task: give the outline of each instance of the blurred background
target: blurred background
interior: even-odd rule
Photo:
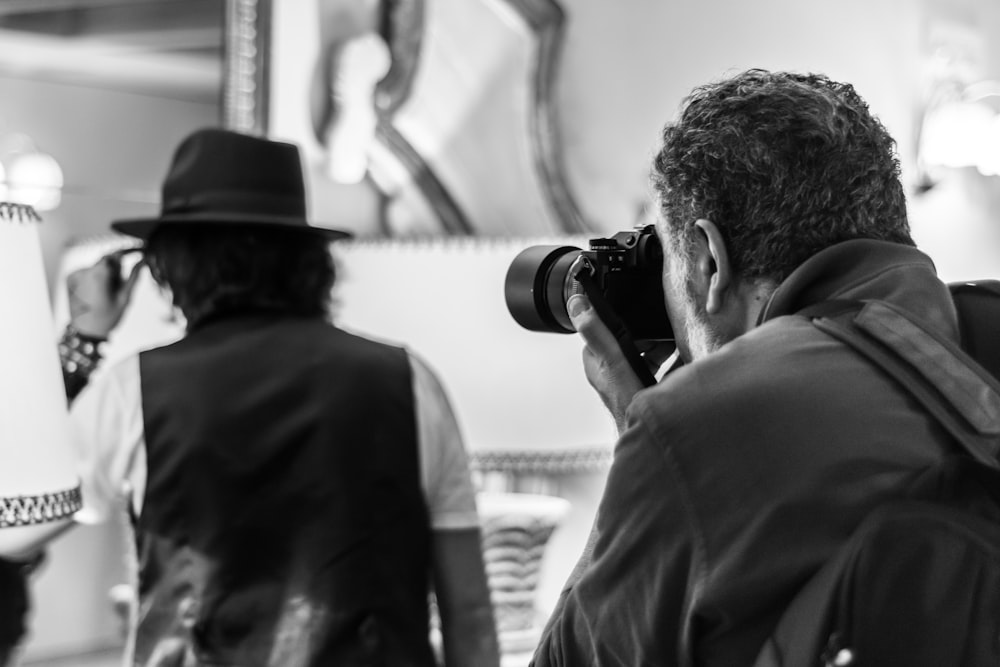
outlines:
[[[819,72],[853,84],[897,140],[915,240],[935,261],[944,280],[1000,278],[1000,4],[993,0],[699,0],[46,0],[0,0],[0,197],[34,204],[45,218],[40,230],[53,309],[64,308],[63,277],[122,241],[109,233],[109,220],[156,213],[161,179],[178,140],[198,127],[221,126],[295,142],[302,148],[313,219],[356,231],[357,241],[342,247],[341,316],[346,325],[405,343],[423,353],[450,389],[482,489],[560,496],[570,503],[548,540],[535,593],[539,619],[551,608],[586,536],[602,487],[615,434],[578,368],[579,344],[574,338],[524,333],[511,324],[502,303],[502,273],[519,248],[542,241],[577,244],[652,219],[646,173],[661,129],[693,86],[751,67]],[[23,664],[84,664],[84,654],[103,661],[121,650],[121,631],[108,591],[127,580],[128,530],[112,525],[78,530],[54,545],[34,582],[35,610]],[[168,313],[155,306],[134,317],[117,343],[119,352],[173,335]]]

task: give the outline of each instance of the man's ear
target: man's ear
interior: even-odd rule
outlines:
[[[697,219],[695,226],[699,232],[696,243],[699,247],[698,258],[695,270],[699,272],[699,276],[706,286],[705,306],[707,314],[717,314],[722,308],[726,293],[732,283],[732,273],[726,246],[718,227],[708,219]]]

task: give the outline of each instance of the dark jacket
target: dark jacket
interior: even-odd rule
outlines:
[[[628,426],[620,438],[595,525],[597,539],[591,560],[578,581],[569,582],[536,653],[534,667],[589,665],[750,665],[789,600],[875,506],[900,494],[922,470],[937,464],[955,444],[896,384],[848,347],[820,331],[797,311],[827,299],[880,299],[901,306],[957,343],[957,324],[948,288],[936,276],[931,260],[914,248],[879,242],[852,240],[823,251],[799,267],[775,292],[762,314],[760,325],[706,358],[670,374],[657,385],[638,394],[629,409]]]
[[[0,666],[6,664],[7,657],[20,642],[25,632],[25,620],[29,608],[28,599],[27,583],[24,564],[4,559],[0,559]]]
[[[388,666],[431,667],[428,612],[430,530],[420,482],[415,411],[409,361],[404,350],[350,335],[318,319],[260,315],[222,318],[201,324],[178,343],[139,355],[148,476],[141,514],[137,521],[140,615],[136,637],[136,663],[145,666],[187,655],[183,664],[240,667]]]

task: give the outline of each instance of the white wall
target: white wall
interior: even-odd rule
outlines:
[[[620,0],[615,3],[565,0],[569,21],[565,56],[559,81],[568,173],[582,208],[601,229],[622,229],[632,224],[637,203],[643,200],[650,159],[663,124],[674,116],[683,97],[695,86],[753,67],[818,72],[852,83],[901,143],[900,150],[909,155],[915,100],[919,49],[920,3],[909,0],[845,0],[814,2],[791,0],[664,2],[660,0]]]
[[[630,227],[645,196],[649,163],[663,124],[674,116],[683,97],[695,86],[751,67],[819,72],[852,83],[897,140],[907,185],[914,184],[917,126],[929,52],[928,35],[938,24],[951,23],[968,28],[982,40],[981,71],[986,78],[1000,79],[1000,4],[994,0],[787,0],[667,2],[660,0],[619,0],[613,3],[588,0],[562,0],[569,18],[565,50],[558,81],[558,97],[569,182],[582,210],[598,229],[612,231]],[[911,220],[916,240],[935,259],[946,277],[1000,273],[998,231],[1000,178],[986,179],[968,173],[951,175],[945,186],[922,197],[910,195]]]

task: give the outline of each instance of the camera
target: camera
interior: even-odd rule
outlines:
[[[618,232],[609,238],[590,239],[588,251],[572,246],[541,245],[529,247],[519,253],[511,263],[505,279],[505,299],[509,311],[516,322],[530,331],[565,333],[574,333],[567,309],[567,301],[574,294],[586,294],[594,304],[605,323],[616,328],[602,312],[603,304],[597,303],[602,299],[635,342],[673,340],[673,333],[666,313],[662,283],[663,251],[652,224],[634,230]]]

